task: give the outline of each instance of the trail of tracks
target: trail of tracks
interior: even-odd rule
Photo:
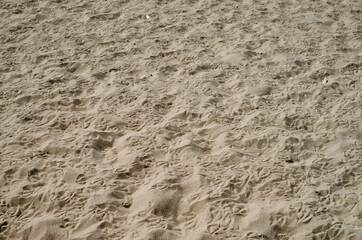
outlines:
[[[0,239],[253,239],[357,239],[361,234],[361,136],[361,31],[361,1],[111,1],[10,1],[0,3],[1,34],[0,91]],[[328,84],[321,83],[325,76]]]

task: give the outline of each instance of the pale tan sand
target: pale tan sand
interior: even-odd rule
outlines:
[[[135,240],[284,239],[362,239],[361,175],[362,137],[361,124],[362,2],[358,0],[286,1],[229,0],[139,1],[115,0],[102,1],[72,0],[59,1],[1,0],[0,8],[0,239],[44,240],[121,239]],[[328,84],[321,83],[326,76]]]

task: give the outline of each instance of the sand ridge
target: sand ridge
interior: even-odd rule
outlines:
[[[361,234],[361,83],[361,0],[327,1],[220,1],[212,0],[136,1],[118,0],[96,1],[32,1],[18,0],[0,2],[0,190],[0,239],[69,239],[74,240],[89,239],[191,239],[195,240],[230,239],[358,239]]]

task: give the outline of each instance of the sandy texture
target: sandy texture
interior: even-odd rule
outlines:
[[[129,240],[304,239],[359,239],[362,235],[361,132],[361,67],[362,63],[361,30],[362,2],[358,0],[284,1],[231,0],[219,1],[214,0],[138,1],[117,0],[99,1],[77,0],[59,1],[1,0],[0,8],[0,239],[44,240],[121,239]],[[326,76],[328,83],[321,83]]]

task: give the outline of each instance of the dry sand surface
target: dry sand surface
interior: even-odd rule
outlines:
[[[362,0],[281,1],[233,0],[218,1],[214,0],[137,1],[123,0],[94,1],[82,0],[0,0],[0,239],[43,240],[67,240],[118,239],[133,240],[302,239],[362,239],[362,176],[361,172],[362,146],[361,110],[362,106],[361,76],[362,54]]]

